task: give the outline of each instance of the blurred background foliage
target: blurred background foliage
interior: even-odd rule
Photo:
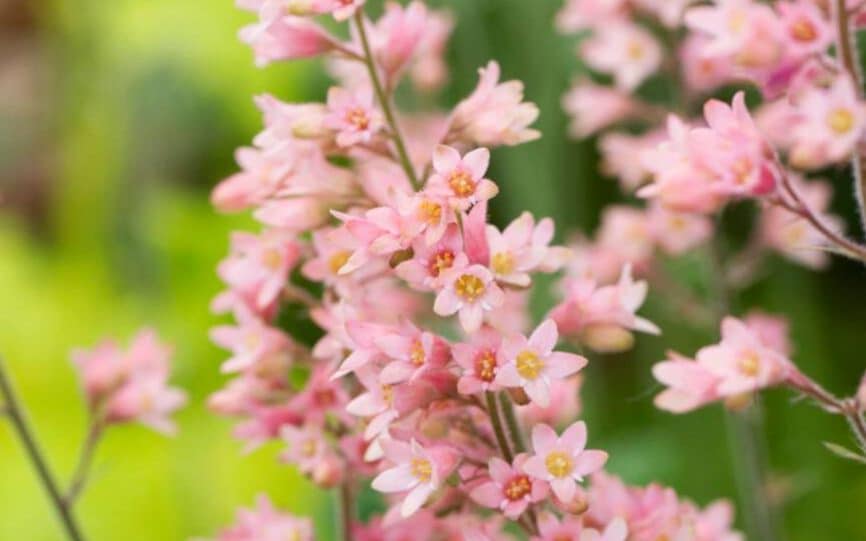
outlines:
[[[230,423],[207,413],[203,400],[222,383],[217,368],[223,355],[207,341],[207,330],[215,321],[207,305],[220,286],[212,269],[225,252],[230,229],[255,226],[246,218],[217,216],[208,205],[208,192],[215,182],[234,171],[233,149],[248,142],[261,123],[250,96],[268,91],[286,100],[320,100],[328,83],[315,61],[255,70],[250,52],[233,37],[238,28],[251,19],[226,0],[0,0],[0,297],[0,345],[55,470],[63,477],[70,473],[86,423],[68,353],[72,346],[90,345],[106,334],[126,340],[141,323],[150,323],[176,345],[176,382],[190,391],[192,404],[180,415],[181,435],[169,440],[137,427],[113,430],[100,448],[94,478],[77,511],[92,540],[179,540],[212,533],[232,519],[235,507],[251,504],[256,493],[267,492],[286,510],[315,514],[321,539],[333,538],[328,499],[274,459],[275,447],[241,457],[241,446],[229,437]],[[501,222],[526,209],[556,218],[562,236],[577,229],[591,232],[604,205],[618,199],[616,184],[599,176],[593,143],[567,141],[559,99],[579,69],[572,53],[575,41],[556,35],[551,22],[561,0],[440,0],[454,12],[458,23],[449,55],[454,80],[441,97],[442,105],[452,104],[476,85],[476,69],[494,57],[507,77],[525,80],[528,98],[540,105],[543,140],[517,148],[496,150],[492,175],[503,187],[492,211]],[[687,353],[717,337],[684,318],[663,294],[652,296],[646,312],[665,329],[665,338],[641,338],[634,353],[592,359],[583,396],[593,444],[611,451],[611,469],[633,483],[662,482],[704,504],[717,497],[735,498],[734,468],[729,459],[722,412],[717,407],[677,418],[654,410],[650,400],[656,389],[648,369],[671,347]],[[784,505],[786,538],[793,541],[866,539],[866,470],[828,455],[820,442],[851,443],[842,423],[781,392],[767,394],[767,442],[773,477],[771,494]],[[866,294],[861,267],[839,261],[819,275],[773,260],[765,278],[736,300],[740,312],[756,304],[791,317],[799,364],[838,393],[851,393],[865,366]],[[0,540],[55,541],[62,536],[19,446],[5,424],[0,424]],[[707,259],[698,254],[670,266],[680,279],[701,288]],[[837,209],[857,230],[844,172],[837,172]],[[742,229],[743,212],[730,214],[733,230]],[[550,304],[544,293],[536,301],[539,314]]]

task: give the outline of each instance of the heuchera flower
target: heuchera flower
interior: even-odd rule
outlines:
[[[490,147],[504,145],[514,146],[540,138],[540,132],[529,128],[539,115],[539,110],[535,104],[523,101],[523,84],[518,81],[499,82],[500,76],[500,65],[492,60],[486,67],[479,70],[480,76],[479,84],[471,95],[457,105],[451,117],[450,138],[465,143]]]
[[[256,508],[239,511],[236,524],[218,534],[214,541],[273,541],[284,539],[295,541],[313,541],[312,522],[308,519],[295,517],[291,515],[278,512],[265,495],[258,497]]]
[[[446,271],[442,277],[442,288],[437,294],[434,306],[435,313],[441,316],[446,317],[457,313],[463,330],[470,334],[478,330],[483,322],[484,313],[501,306],[504,301],[504,294],[494,280],[494,276],[489,269],[479,264],[470,265],[465,255],[460,254],[452,267]]]
[[[501,348],[503,363],[497,374],[495,381],[501,386],[513,388],[518,387],[523,389],[532,401],[543,407],[549,406],[550,400],[550,389],[552,381],[561,380],[573,375],[586,366],[587,360],[579,355],[563,352],[553,351],[558,339],[557,327],[553,320],[548,319],[539,325],[527,340],[525,336],[517,334],[504,338]]]
[[[534,453],[526,462],[524,466],[525,471],[535,478],[549,483],[554,494],[562,502],[571,502],[577,493],[579,483],[586,477],[600,470],[607,461],[608,455],[602,451],[585,449],[587,438],[587,427],[582,420],[573,424],[565,430],[560,438],[549,425],[539,424],[532,429],[532,444]]]
[[[78,370],[91,410],[97,415],[104,416],[104,422],[117,423],[136,421],[165,434],[175,433],[175,427],[169,416],[186,403],[186,394],[182,391],[168,386],[170,367],[171,348],[160,342],[155,332],[149,329],[143,329],[136,334],[126,351],[121,350],[115,343],[107,340],[92,350],[77,350],[72,353],[73,362]]]
[[[632,91],[660,66],[662,55],[661,47],[652,35],[638,26],[621,21],[598,27],[592,37],[583,43],[580,51],[581,57],[591,69],[612,75],[618,88],[625,91]]]
[[[626,118],[636,111],[636,103],[628,94],[617,89],[595,84],[585,80],[576,81],[563,98],[562,103],[563,108],[571,117],[570,133],[577,138],[585,138]]]
[[[655,402],[659,408],[678,413],[689,411],[723,398],[736,398],[763,388],[779,384],[796,371],[792,363],[778,350],[767,345],[757,333],[740,320],[728,316],[722,323],[722,340],[719,344],[702,348],[693,361],[674,353],[670,354],[671,358],[654,366],[653,375],[668,388],[657,396]]]
[[[565,335],[573,337],[595,350],[604,352],[619,351],[630,348],[634,338],[631,331],[659,334],[660,330],[651,322],[635,314],[636,310],[643,304],[647,291],[647,282],[633,280],[630,267],[626,266],[622,270],[620,280],[613,285],[599,287],[594,280],[586,278],[577,278],[566,284],[567,289],[565,300],[551,311],[550,316]]]
[[[388,493],[398,492],[406,494],[400,509],[402,517],[408,517],[415,513],[440,486],[444,480],[456,466],[457,457],[453,451],[443,446],[425,449],[414,440],[409,443],[393,440],[384,440],[382,444],[386,459],[395,466],[382,472],[374,479],[372,485],[375,490]]]
[[[521,454],[515,457],[511,465],[497,457],[491,458],[488,465],[489,479],[472,490],[471,497],[479,504],[487,507],[501,510],[505,516],[513,520],[518,518],[527,508],[531,504],[542,500],[549,494],[546,484],[531,477],[525,470],[525,464],[528,458],[527,454]]]
[[[317,24],[302,18],[290,16],[283,16],[270,21],[265,21],[245,27],[239,33],[240,40],[251,46],[255,54],[256,66],[263,67],[275,61],[287,60],[317,56],[334,49],[335,40],[323,29]]]
[[[369,143],[377,132],[383,127],[383,121],[381,113],[374,106],[374,98],[372,89],[365,86],[353,93],[339,87],[332,87],[328,94],[328,113],[324,119],[324,125],[337,132],[336,141],[339,146],[348,147],[353,145]]]
[[[430,177],[427,186],[427,191],[432,194],[448,197],[453,208],[460,210],[466,210],[473,204],[490,199],[498,193],[498,188],[491,180],[484,178],[489,165],[490,154],[486,148],[481,148],[471,151],[462,157],[458,151],[451,147],[440,145],[436,149],[433,155],[433,165],[435,173]]]

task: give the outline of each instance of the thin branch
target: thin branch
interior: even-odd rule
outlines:
[[[513,462],[514,456],[510,447],[505,431],[504,427],[497,404],[495,393],[488,391],[485,394],[487,409],[500,451],[503,457],[510,466]]]
[[[104,425],[102,421],[98,417],[94,417],[89,427],[87,436],[84,441],[76,468],[64,499],[64,504],[71,508],[76,500],[83,490],[88,480],[96,449],[103,433]]]
[[[51,472],[49,467],[29,425],[22,407],[18,401],[7,373],[2,359],[0,359],[0,390],[2,394],[8,416],[50,500],[62,523],[64,530],[71,541],[84,541],[85,537],[77,523],[70,508],[65,505],[59,486]]]
[[[408,152],[393,110],[390,99],[383,86],[375,63],[366,29],[366,25],[362,11],[358,10],[354,16],[354,20],[364,53],[363,61],[365,64],[380,106],[388,123],[400,163],[414,189],[419,190],[421,186],[409,157]]]

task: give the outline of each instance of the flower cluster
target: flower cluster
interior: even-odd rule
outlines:
[[[258,497],[255,508],[239,510],[235,524],[220,532],[212,541],[275,541],[280,540],[303,541],[313,541],[312,524],[309,519],[299,518],[277,511],[267,497],[262,495]]]
[[[186,403],[186,394],[182,391],[168,386],[170,367],[171,348],[160,342],[155,332],[149,329],[143,329],[135,336],[125,351],[115,341],[107,340],[89,350],[79,349],[72,352],[72,360],[78,372],[92,415],[94,425],[138,422],[160,432],[170,434],[175,431],[175,426],[169,416]]]
[[[862,453],[866,454],[866,419],[863,415],[862,388],[851,398],[837,398],[800,371],[792,361],[785,318],[754,313],[741,320],[726,313],[740,290],[763,277],[767,254],[774,252],[793,262],[815,269],[826,267],[833,252],[864,263],[866,246],[843,235],[844,222],[829,212],[833,189],[827,181],[810,176],[829,166],[852,163],[856,198],[862,217],[866,215],[866,181],[863,176],[866,109],[856,32],[864,20],[864,4],[850,1],[670,0],[568,0],[557,17],[560,31],[582,35],[577,53],[592,73],[579,76],[563,99],[563,108],[572,117],[571,135],[582,138],[598,135],[603,172],[617,179],[623,191],[646,201],[646,207],[618,206],[607,209],[594,240],[578,239],[569,274],[614,280],[621,265],[628,264],[652,285],[670,293],[671,306],[708,309],[689,324],[706,321],[721,328],[721,342],[700,349],[692,360],[674,352],[653,368],[654,377],[666,387],[654,400],[658,407],[678,414],[721,400],[733,411],[761,407],[751,399],[756,391],[783,385],[816,401],[824,410],[847,418]],[[667,273],[662,257],[680,255],[701,249],[710,296],[703,296]],[[720,511],[708,511],[706,523],[694,517],[684,538],[676,529],[652,532],[647,538],[727,539],[712,530],[730,520]],[[752,228],[745,243],[731,240],[726,221],[731,207],[745,207],[750,219],[740,230]],[[759,538],[775,539],[766,500],[761,496],[753,513]],[[566,303],[562,315],[553,314],[563,332],[585,313]],[[669,86],[669,101],[652,100],[651,85],[662,81]],[[839,455],[863,461],[861,455],[830,446]],[[717,94],[729,95],[730,88],[737,89],[730,101],[717,99]],[[616,333],[604,336],[614,347],[619,344]],[[571,285],[567,301],[583,290]],[[746,430],[755,441],[762,437],[752,429]],[[629,534],[643,539],[629,523]],[[745,490],[764,491],[758,484]],[[643,298],[635,288],[632,299]]]
[[[630,529],[645,527],[622,512],[599,509],[590,522],[584,511],[594,506],[587,481],[605,467],[607,453],[587,448],[588,426],[579,420],[578,389],[587,358],[561,348],[560,337],[600,352],[630,349],[634,332],[659,333],[658,327],[636,314],[647,294],[647,283],[632,279],[632,258],[616,260],[614,280],[578,270],[576,250],[554,244],[554,222],[525,212],[501,228],[489,222],[487,208],[501,189],[490,173],[491,148],[526,143],[540,136],[532,127],[539,111],[525,99],[520,81],[501,81],[501,67],[493,61],[481,69],[477,88],[448,113],[407,113],[395,107],[393,92],[407,77],[417,91],[428,91],[447,80],[442,59],[451,19],[415,0],[404,6],[389,2],[379,20],[368,20],[361,2],[289,2],[245,1],[242,6],[258,13],[259,21],[241,32],[260,64],[315,55],[325,56],[336,81],[324,103],[288,104],[271,95],[257,98],[266,128],[237,155],[241,171],[218,184],[211,200],[225,212],[249,210],[262,226],[261,233],[233,233],[230,254],[217,269],[227,288],[213,302],[214,311],[231,314],[234,322],[213,328],[212,339],[231,355],[221,368],[234,378],[209,401],[216,412],[241,419],[234,432],[250,448],[278,439],[288,446],[280,456],[322,487],[355,494],[358,483],[367,482],[387,500],[389,511],[362,525],[344,508],[346,536],[355,539],[440,539],[445,531],[463,539],[506,539],[509,521],[535,539],[579,538],[624,541]],[[535,275],[567,269],[561,303],[533,328],[526,308]],[[661,208],[645,218],[653,240],[676,251],[694,240],[660,234],[677,220]],[[318,17],[329,13],[351,25],[347,41],[325,31]],[[249,516],[232,539],[247,539],[258,522],[284,524],[268,512]],[[314,336],[286,322],[300,312],[317,326]],[[679,505],[670,520],[690,521],[696,510]],[[642,77],[633,71],[620,77],[633,88]],[[494,509],[497,519],[480,520]]]

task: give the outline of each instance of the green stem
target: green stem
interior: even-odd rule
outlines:
[[[342,541],[352,541],[352,524],[354,513],[353,498],[351,486],[351,482],[348,478],[340,486],[338,492],[338,507],[339,511],[338,526],[341,530]]]
[[[508,441],[505,430],[496,400],[496,395],[488,390],[485,394],[485,398],[488,412],[498,445],[505,460],[511,465],[513,461],[513,454]]]
[[[6,411],[10,420],[22,443],[26,452],[60,519],[63,527],[69,539],[73,541],[84,541],[84,537],[74,517],[70,507],[66,505],[60,491],[59,486],[51,472],[42,452],[28,424],[22,407],[17,399],[2,360],[0,358],[0,392],[3,396]]]
[[[501,408],[511,439],[515,453],[525,452],[526,448],[522,430],[516,416],[514,405],[507,393],[502,392],[499,397]]]
[[[377,99],[386,119],[396,148],[400,163],[414,189],[418,191],[421,187],[410,159],[389,97],[385,91],[380,78],[371,49],[362,10],[358,10],[354,16],[354,20],[364,53],[363,61],[367,68]]]
[[[760,422],[763,416],[763,408],[757,397],[746,411],[740,412],[725,411],[727,438],[738,491],[746,519],[750,539],[759,539],[763,541],[777,541],[781,538],[777,530],[773,511],[767,498],[765,486],[767,465],[764,429]],[[728,284],[720,233],[721,215],[717,221],[717,232],[710,245],[711,284],[714,288],[718,323],[730,313],[733,294]]]
[[[83,490],[87,482],[93,461],[94,455],[104,429],[104,424],[96,415],[90,425],[87,436],[83,444],[77,465],[64,500],[66,505],[71,507]]]

